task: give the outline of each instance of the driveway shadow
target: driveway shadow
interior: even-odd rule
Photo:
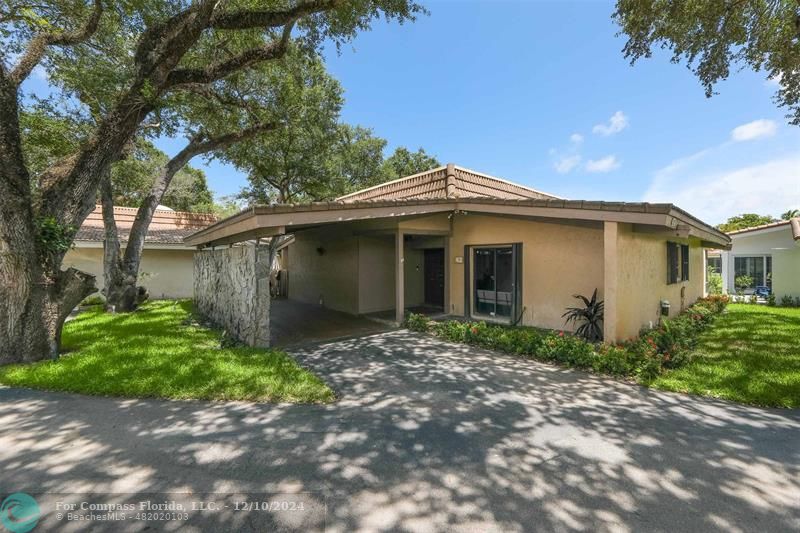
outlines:
[[[273,405],[151,401],[96,398],[0,388],[0,463],[5,488],[42,493],[89,492],[106,494],[175,492],[193,494],[250,492],[304,501],[305,513],[240,513],[230,510],[208,513],[189,524],[204,529],[244,530],[289,529],[344,531],[556,531],[797,530],[800,525],[800,411],[751,408],[725,402],[656,392],[590,375],[458,345],[404,331],[305,347],[292,352],[298,361],[321,375],[339,394],[339,402],[329,405]],[[118,531],[142,529],[135,523],[114,524]],[[56,524],[48,515],[42,524]]]

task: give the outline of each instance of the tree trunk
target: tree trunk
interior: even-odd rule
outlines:
[[[72,268],[52,274],[43,270],[37,254],[28,253],[16,254],[0,252],[0,318],[0,364],[19,363],[58,358],[61,329],[70,312],[87,296],[96,290],[95,277]],[[22,259],[32,257],[32,263]],[[34,247],[34,240],[27,246]],[[0,250],[4,244],[0,241]]]
[[[104,273],[104,284],[103,293],[106,299],[106,309],[112,312],[129,312],[134,310],[146,299],[147,291],[136,286],[137,276],[128,274],[125,269],[121,259],[119,235],[114,217],[113,194],[109,172],[101,182],[100,189],[101,202],[105,233],[104,238],[104,255],[103,259]]]
[[[163,166],[159,171],[150,190],[140,205],[130,231],[124,254],[121,260],[118,235],[113,217],[113,196],[109,177],[101,190],[103,208],[106,244],[104,256],[105,290],[107,305],[117,311],[133,311],[148,296],[145,288],[136,286],[147,233],[155,212],[176,173],[182,169],[194,156],[226,147],[277,127],[278,123],[262,123],[236,132],[203,140],[194,139]]]

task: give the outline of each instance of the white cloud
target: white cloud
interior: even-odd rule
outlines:
[[[628,118],[622,111],[618,111],[613,114],[607,123],[602,124],[598,124],[593,127],[593,133],[602,135],[603,136],[609,136],[620,132],[626,128],[629,124]]]
[[[780,72],[779,74],[766,80],[766,84],[770,86],[781,87],[782,85],[782,75]]]
[[[667,202],[675,204],[710,223],[719,223],[736,214],[751,212],[774,215],[800,204],[800,181],[797,176],[800,165],[800,156],[786,157],[720,172],[704,173],[691,173],[688,164],[692,158],[705,153],[704,151],[674,163],[659,171],[643,199],[650,202]]]
[[[582,143],[584,139],[583,135],[582,135],[578,133],[573,133],[570,137],[570,141],[574,144],[580,144]]]
[[[777,130],[777,125],[774,121],[765,119],[759,119],[739,126],[733,129],[731,133],[731,138],[735,141],[748,141],[763,137],[773,136]]]
[[[586,171],[594,173],[607,173],[620,167],[620,163],[614,155],[610,155],[597,160],[589,160],[586,164]]]
[[[564,174],[568,173],[578,166],[581,160],[581,155],[571,155],[569,156],[561,156],[555,161],[553,165],[555,170],[560,174]]]

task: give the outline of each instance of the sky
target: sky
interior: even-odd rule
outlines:
[[[714,225],[737,213],[754,212],[776,216],[790,208],[800,208],[800,127],[788,125],[784,112],[771,101],[778,85],[746,69],[717,86],[716,96],[707,99],[699,82],[686,66],[673,64],[664,52],[631,66],[621,53],[625,40],[612,21],[613,3],[600,0],[562,1],[421,0],[431,13],[405,25],[378,21],[338,53],[332,46],[324,51],[329,71],[344,85],[346,102],[341,116],[344,122],[366,126],[388,141],[387,153],[397,147],[423,148],[444,163],[450,162],[570,199],[671,202]],[[218,197],[235,193],[246,184],[246,177],[232,167],[198,158],[191,163],[206,170],[212,190]],[[157,145],[171,155],[183,146],[183,139],[161,139]]]

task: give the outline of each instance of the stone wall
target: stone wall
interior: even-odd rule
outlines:
[[[267,247],[244,246],[235,246],[230,248],[197,251],[194,255],[194,305],[198,313],[226,331],[231,336],[250,346],[269,347],[270,336],[269,325],[269,311],[270,307],[268,253]]]

